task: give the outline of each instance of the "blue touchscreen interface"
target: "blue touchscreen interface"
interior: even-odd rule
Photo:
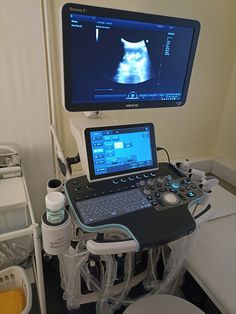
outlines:
[[[105,129],[90,132],[90,138],[94,171],[94,175],[98,176],[106,174],[119,173],[131,170],[131,172],[137,171],[141,168],[152,167],[154,164],[152,153],[150,130],[150,126],[143,126],[141,127],[129,128]]]

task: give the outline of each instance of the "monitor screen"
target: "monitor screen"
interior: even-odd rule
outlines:
[[[65,4],[62,10],[63,44],[64,74],[64,100],[66,109],[70,111],[88,111],[145,108],[179,106],[183,105],[186,99],[193,62],[200,28],[199,22],[193,20],[117,10],[76,4]]]
[[[62,10],[63,44],[64,78],[64,101],[66,109],[70,111],[88,111],[145,108],[179,106],[183,105],[186,100],[190,77],[200,28],[199,22],[193,20],[117,10],[76,4],[65,4]]]
[[[120,175],[137,173],[149,170],[157,169],[157,159],[154,128],[153,123],[146,123],[144,124],[123,125],[106,127],[88,128],[84,130],[89,172],[88,176],[91,180],[95,180],[119,176]]]

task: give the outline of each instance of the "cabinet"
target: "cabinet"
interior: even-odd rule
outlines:
[[[41,230],[39,225],[35,220],[34,214],[30,200],[26,183],[24,176],[22,175],[21,177],[17,177],[5,179],[0,179],[0,241],[6,241],[28,235],[31,235],[33,240],[34,248],[32,256],[34,274],[37,290],[41,314],[46,314],[46,309],[45,294],[43,273],[41,249]]]

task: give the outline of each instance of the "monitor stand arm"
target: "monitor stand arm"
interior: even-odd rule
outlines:
[[[100,117],[103,115],[103,111],[86,111],[88,112],[84,112],[85,117],[92,119]]]

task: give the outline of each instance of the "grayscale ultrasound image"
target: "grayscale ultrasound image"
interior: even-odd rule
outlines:
[[[121,38],[121,43],[123,44],[123,48],[124,54],[116,69],[115,74],[112,79],[115,82],[122,84],[135,84],[142,83],[150,79],[154,76],[154,72],[152,66],[149,54],[144,40],[137,42],[131,42],[124,40],[126,39]]]

